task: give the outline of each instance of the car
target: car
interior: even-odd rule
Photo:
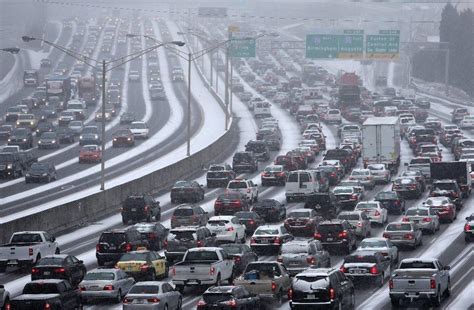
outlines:
[[[36,136],[39,137],[45,132],[52,132],[56,131],[56,129],[52,122],[42,122],[40,123],[39,123],[36,129]],[[9,137],[9,134],[8,135]]]
[[[314,169],[317,173],[326,175],[328,179],[329,185],[330,186],[336,186],[340,181],[340,174],[335,166],[321,166],[321,165]]]
[[[171,190],[170,196],[171,202],[174,204],[180,202],[193,202],[195,203],[204,200],[205,195],[205,191],[202,185],[195,181],[184,181],[180,180],[175,183]]]
[[[120,269],[114,268],[98,268],[88,271],[79,285],[80,294],[82,303],[86,304],[94,300],[107,300],[112,301],[115,303],[120,303],[125,295],[129,292],[130,288],[135,284],[135,280]]]
[[[387,209],[383,208],[382,204],[378,201],[362,201],[358,203],[357,204],[354,210],[357,211],[364,211],[369,219],[371,223],[376,223],[382,225],[383,225],[388,222],[388,214]]]
[[[125,113],[121,114],[120,120],[120,124],[129,124],[133,123],[136,119],[136,117],[133,113],[127,112],[123,112]]]
[[[128,73],[128,77],[129,81],[133,82],[137,82],[141,80],[140,74],[138,70],[130,70],[129,75]]]
[[[421,197],[422,193],[422,189],[420,184],[416,179],[415,177],[398,177],[393,181],[392,190],[392,191],[396,191],[399,195],[405,199],[411,198],[415,198],[417,199]]]
[[[41,279],[59,279],[68,280],[71,285],[75,287],[82,281],[87,271],[83,261],[78,259],[74,256],[66,254],[55,254],[53,255],[49,255],[41,258],[31,270],[31,280],[33,281]]]
[[[464,117],[469,116],[470,114],[468,109],[466,108],[455,108],[451,113],[451,122],[454,123],[460,122],[460,121],[464,119]]]
[[[333,194],[337,204],[343,209],[348,210],[352,210],[363,197],[363,190],[357,187],[349,186],[337,186],[333,188],[332,193]]]
[[[56,130],[57,137],[60,144],[70,144],[75,142],[75,134],[73,130],[67,127],[58,127]]]
[[[99,267],[108,263],[115,264],[121,257],[125,253],[145,247],[146,248],[150,246],[147,241],[143,239],[141,234],[135,227],[129,227],[127,228],[107,230],[101,233],[96,248],[96,256]]]
[[[6,124],[2,124],[1,126],[0,124],[0,140],[7,140],[10,136],[14,128],[13,125]]]
[[[59,140],[57,135],[56,132],[44,132],[40,137],[38,140],[37,145],[38,143],[38,149],[42,149],[55,148],[57,149],[61,147],[60,146]]]
[[[211,247],[216,245],[216,236],[211,233],[207,227],[191,226],[179,226],[181,227],[172,228],[169,232],[165,245],[165,254],[167,261],[171,264],[177,261],[181,261],[184,255],[188,249],[199,247]]]
[[[441,221],[452,223],[457,217],[457,209],[455,205],[451,199],[448,197],[439,196],[441,197],[429,197],[423,202],[423,206],[427,207],[435,213],[438,217],[440,222]]]
[[[438,229],[439,231],[440,224],[438,215],[438,211],[435,210],[428,207],[419,206],[415,206],[406,210],[406,211],[402,219],[403,222],[412,222],[419,229],[423,231],[429,232],[433,235]]]
[[[206,175],[207,188],[220,187],[222,186],[227,187],[228,183],[236,177],[236,173],[232,169],[230,165],[226,163],[222,164],[212,164],[208,169]]]
[[[33,138],[32,134],[29,129],[25,128],[17,128],[12,131],[12,132],[7,140],[7,144],[10,145],[16,145],[20,147],[22,149],[29,149],[33,147]]]
[[[290,156],[282,155],[280,155],[275,158],[274,163],[276,165],[282,165],[285,171],[292,171],[297,170],[299,169],[299,165],[295,158],[294,158]]]
[[[187,204],[182,204],[177,206],[173,211],[171,219],[171,228],[182,226],[204,226],[207,224],[209,217],[208,212],[204,211],[199,205],[189,204],[185,203]]]
[[[362,238],[366,238],[371,235],[371,225],[369,217],[366,215],[365,211],[353,210],[355,211],[342,211],[337,215],[337,219],[347,221],[352,226],[357,237]]]
[[[465,115],[461,121],[460,119],[459,125],[461,129],[470,129],[474,128],[474,116],[470,115]]]
[[[336,109],[329,109],[325,115],[324,114],[323,119],[327,124],[334,123],[341,124],[342,122],[342,115],[340,110]]]
[[[154,281],[157,279],[164,279],[168,277],[169,267],[165,257],[154,251],[137,249],[137,251],[131,251],[123,254],[117,262],[115,266],[125,272],[136,280]]]
[[[48,68],[52,66],[52,64],[51,60],[47,58],[42,58],[44,59],[41,59],[40,63],[40,67],[44,68]]]
[[[160,202],[155,200],[152,196],[147,194],[141,195],[128,195],[123,203],[121,211],[122,221],[123,224],[126,224],[130,221],[137,222],[143,220],[150,222],[154,219],[155,221],[159,221],[161,218],[161,211]]]
[[[146,123],[142,121],[135,121],[130,124],[129,128],[133,135],[134,135],[135,139],[148,139],[149,135],[149,129]]]
[[[212,287],[206,290],[197,304],[197,310],[209,310],[218,308],[219,309],[260,309],[263,304],[260,298],[256,294],[251,294],[242,286],[218,286],[216,287]]]
[[[245,230],[247,235],[251,235],[255,231],[257,227],[264,224],[265,222],[256,212],[252,211],[239,211],[234,214],[239,220],[241,224],[245,225]]]
[[[258,162],[253,152],[236,152],[233,157],[232,166],[234,171],[237,173],[249,171],[250,172],[256,172],[258,169]]]
[[[406,206],[406,202],[402,198],[398,192],[394,191],[380,191],[374,196],[374,200],[379,202],[381,203],[383,208],[387,210],[388,214],[403,214],[404,211],[405,213]]]
[[[74,111],[73,111],[66,110],[61,112],[58,118],[58,125],[61,126],[65,126],[69,124],[72,121],[76,120],[76,115]]]
[[[246,235],[245,230],[245,226],[241,224],[238,218],[234,216],[213,216],[207,222],[206,226],[212,234],[216,234],[216,242],[224,242],[245,243],[245,239]]]
[[[97,145],[85,145],[80,149],[79,156],[79,164],[84,163],[98,163],[102,161],[102,153],[101,148]]]
[[[140,308],[144,306],[148,309],[161,309],[178,310],[182,308],[183,302],[181,293],[177,291],[171,283],[154,281],[142,281],[134,284],[126,295],[123,300],[123,309],[126,310],[137,309],[137,305],[138,303]],[[141,305],[141,304],[146,303],[146,305]]]
[[[316,231],[318,223],[321,219],[321,217],[317,215],[316,211],[311,209],[294,209],[286,214],[286,218],[284,222],[285,227],[291,234],[295,236],[299,235],[308,236],[313,236]]]
[[[258,256],[251,249],[249,245],[245,244],[228,243],[224,243],[219,246],[234,260],[234,274],[238,274],[242,273],[245,268],[249,263],[253,262],[258,261]]]
[[[82,131],[81,135],[79,137],[79,145],[86,145],[93,144],[97,145],[101,144],[102,139],[97,126],[85,126]]]
[[[74,134],[78,136],[81,134],[84,127],[84,125],[83,121],[77,120],[79,121],[71,121],[68,126],[70,130],[74,132]]]
[[[288,172],[284,170],[284,166],[280,165],[270,165],[266,167],[265,168],[261,174],[261,185],[264,186],[268,186],[272,184],[283,186],[285,185],[288,173]]]
[[[35,130],[37,126],[38,122],[34,114],[19,114],[17,119],[16,122],[16,128],[27,128],[31,130]]]
[[[288,295],[289,303],[291,309],[318,309],[322,308],[335,309],[351,309],[355,308],[355,288],[350,278],[346,277],[344,273],[335,268],[310,268],[305,271],[296,275],[293,280]]]
[[[342,178],[346,172],[346,169],[344,165],[342,164],[340,160],[324,160],[320,163],[319,167],[331,166],[336,168],[338,172],[341,179],[343,179]]]
[[[385,238],[364,238],[360,243],[357,249],[357,251],[371,252],[375,253],[377,252],[381,254],[385,257],[389,259],[392,265],[398,264],[399,258],[399,252],[397,246],[395,245],[389,240]]]
[[[384,184],[389,184],[390,182],[391,177],[391,173],[389,169],[388,170],[385,164],[370,164],[366,166],[371,172],[372,175],[375,182],[375,183],[379,183],[380,182]]]
[[[413,249],[417,247],[422,245],[422,234],[421,230],[416,227],[413,223],[407,222],[390,222],[386,227],[383,233],[383,237],[390,240],[394,244],[399,247],[407,246]]]
[[[248,152],[252,152],[255,156],[258,162],[259,161],[268,161],[270,158],[270,151],[268,146],[266,142],[262,140],[250,140],[245,146],[245,151]]]
[[[456,180],[448,179],[442,180],[435,180],[432,184],[430,192],[430,197],[449,197],[456,206],[456,210],[460,210],[462,207],[462,198],[463,194]]]
[[[390,269],[391,265],[390,260],[378,252],[360,250],[356,250],[355,252],[345,257],[342,265],[340,269],[346,276],[351,278],[353,281],[361,279],[367,279],[371,280],[379,287],[383,287],[386,278],[390,276]]]
[[[464,233],[465,241],[468,242],[474,240],[474,213],[469,216],[465,218],[466,222],[464,226]]]
[[[237,192],[244,196],[250,203],[256,202],[258,201],[258,197],[259,191],[257,184],[254,184],[252,180],[249,180],[240,178],[236,178],[236,179],[230,181],[227,186],[226,191],[226,192],[230,193],[231,192]]]
[[[155,222],[157,223],[145,223],[141,222],[134,225],[134,226],[141,234],[143,239],[147,240],[151,250],[158,251],[164,248],[164,244],[170,229],[164,227],[161,223]]]
[[[285,266],[290,276],[294,276],[310,267],[331,267],[331,259],[330,255],[323,247],[320,241],[316,240],[292,240],[282,245],[280,254],[277,259],[280,262]]]
[[[250,211],[249,203],[245,196],[244,196],[239,192],[227,192],[219,195],[215,201],[214,206],[214,213],[217,217],[217,215],[233,215],[237,212],[242,211]]]
[[[403,171],[400,175],[400,177],[415,177],[415,178],[419,183],[421,187],[421,192],[425,191],[426,187],[426,178],[422,171],[418,169],[410,169],[412,170],[407,170]]]
[[[347,254],[349,254],[351,250],[356,248],[356,236],[351,224],[344,220],[333,219],[331,220],[326,220],[319,223],[317,231],[314,235],[314,239],[321,241],[323,245],[328,251],[335,248],[342,250]]]
[[[252,211],[256,213],[267,222],[277,222],[282,220],[286,218],[286,210],[285,205],[281,203],[277,200],[269,198],[263,199],[258,202],[252,207]]]
[[[32,164],[28,169],[25,174],[25,183],[37,182],[39,183],[43,182],[48,183],[57,179],[57,173],[55,167],[52,163],[41,161],[43,162],[37,162]]]
[[[118,129],[113,133],[112,140],[112,146],[115,147],[126,146],[130,147],[135,145],[135,137],[131,130],[129,129]]]
[[[258,254],[263,253],[268,253],[267,251],[279,252],[283,243],[293,240],[294,238],[286,229],[283,225],[263,225],[257,228],[252,236],[250,240],[250,245],[253,251]]]
[[[364,187],[371,190],[374,189],[375,185],[375,180],[371,170],[369,169],[354,169],[351,174],[349,178],[351,180],[360,180]]]

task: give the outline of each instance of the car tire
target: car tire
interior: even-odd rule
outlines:
[[[377,287],[379,287],[379,288],[383,287],[385,278],[385,274],[383,272],[378,278]]]
[[[122,217],[122,222],[125,226],[128,222],[128,219],[124,217]]]
[[[439,289],[438,287],[438,289],[437,296],[435,297],[431,300],[431,304],[435,307],[439,307],[441,304],[441,298],[442,300],[441,295],[442,295]]]
[[[114,298],[114,303],[119,304],[120,304],[122,300],[122,296],[121,289],[119,289],[119,292],[118,290],[117,295],[115,299]]]
[[[216,279],[215,286],[221,286],[222,282],[221,284],[221,276],[222,275],[218,274]]]

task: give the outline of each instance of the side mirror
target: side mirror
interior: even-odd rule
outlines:
[[[446,266],[445,267],[444,265],[443,270],[449,270],[452,268],[448,265]]]
[[[80,264],[84,264],[84,261],[83,260],[79,260],[78,263]]]
[[[53,242],[57,240],[56,239],[53,235],[53,237],[51,237],[51,239]]]

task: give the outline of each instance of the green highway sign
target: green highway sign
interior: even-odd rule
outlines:
[[[399,38],[399,30],[388,30],[382,31],[382,30],[378,33],[383,33],[385,34],[373,35],[366,35],[366,59],[395,59],[399,57],[399,45],[400,47]]]
[[[229,51],[229,56],[235,58],[246,58],[255,57],[256,55],[256,39],[254,38],[232,38],[230,42]]]
[[[316,59],[323,58],[363,58],[363,30],[346,30],[343,35],[321,34],[306,35],[306,57]]]

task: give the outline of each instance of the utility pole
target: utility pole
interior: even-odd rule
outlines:
[[[444,78],[445,86],[445,93],[447,97],[449,94],[449,68],[450,64],[449,62],[450,54],[450,50],[448,47],[445,51],[445,74]]]
[[[101,150],[102,154],[101,163],[101,179],[100,190],[105,190],[105,159],[103,156],[105,153],[105,121],[106,99],[106,61],[102,59],[102,112],[101,119],[102,123],[101,144]]]
[[[187,156],[190,156],[190,149],[191,131],[190,126],[191,128],[191,72],[192,54],[188,52],[188,78],[187,101],[188,99],[187,108]]]
[[[229,116],[229,46],[226,46],[225,63],[225,112],[225,128],[226,132],[228,130]],[[229,33],[229,40],[230,38],[230,31]]]

